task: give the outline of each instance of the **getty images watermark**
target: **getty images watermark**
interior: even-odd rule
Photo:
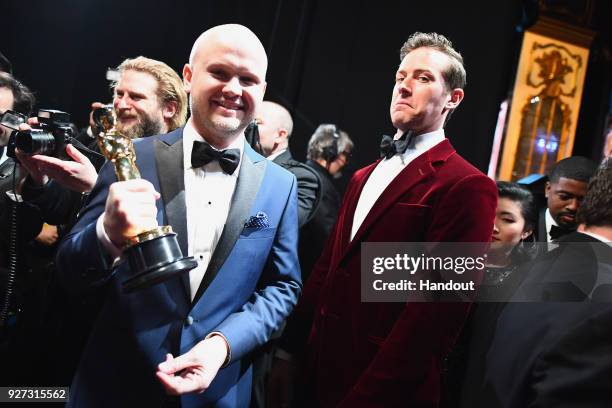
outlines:
[[[536,243],[530,249],[534,256],[528,261],[500,266],[491,265],[491,260],[497,259],[494,254],[506,249],[485,243],[362,243],[361,260],[361,301],[366,302],[521,302],[579,302],[583,301],[612,302],[612,249],[608,243],[564,243],[556,247],[546,243]]]
[[[361,286],[361,299],[366,302],[403,302],[410,301],[419,302],[442,301],[474,301],[480,283],[484,274],[487,260],[487,244],[475,243],[380,243],[362,243],[361,270],[362,277]]]

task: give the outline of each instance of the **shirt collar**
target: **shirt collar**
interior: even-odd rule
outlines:
[[[414,157],[415,153],[417,156],[431,148],[441,142],[445,139],[445,133],[443,128],[440,129],[430,132],[422,134],[415,136],[415,139],[413,143],[413,147],[409,147],[401,156],[403,162],[408,156]]]
[[[558,225],[550,213],[550,210],[547,208],[545,212],[545,220],[546,228],[547,238],[549,242],[551,241],[550,232],[552,226],[558,226]]]
[[[272,161],[277,157],[284,153],[287,149],[286,147],[285,149],[283,149],[270,155],[267,157],[265,158],[267,159],[271,161]]]
[[[186,124],[183,130],[183,141],[184,163],[184,169],[192,169],[191,160],[191,155],[194,141],[207,142],[205,138],[199,134],[193,125],[192,119],[189,119]],[[234,140],[226,149],[239,149],[240,153],[240,163],[232,175],[237,176],[242,161],[244,152],[244,145],[246,141],[244,134],[242,134]]]

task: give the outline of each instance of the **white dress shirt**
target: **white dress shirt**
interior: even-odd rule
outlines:
[[[213,161],[200,168],[191,168],[191,154],[194,141],[204,141],[203,137],[199,135],[189,119],[183,131],[183,157],[188,249],[188,256],[193,256],[197,262],[197,267],[189,272],[190,294],[192,301],[195,296],[223,230],[226,222],[237,179],[242,161],[245,139],[243,135],[236,139],[228,148],[236,148],[240,150],[240,162],[233,174],[229,175],[224,173],[217,161]],[[104,230],[103,223],[104,213],[99,217],[96,227],[98,237],[102,244],[117,261],[122,250],[114,245]]]
[[[415,137],[415,141],[406,150],[403,154],[397,154],[388,159],[383,159],[375,168],[370,175],[360,195],[355,212],[351,232],[351,241],[379,197],[400,172],[413,160],[445,139],[444,129],[441,128],[435,131],[419,135]],[[398,139],[401,135],[396,136]]]
[[[272,161],[277,157],[284,153],[287,149],[288,148],[286,148],[271,154],[272,155],[266,157],[267,160]]]
[[[558,226],[558,225],[550,213],[550,210],[547,208],[545,212],[545,222],[547,238],[547,242],[550,243],[552,242],[552,238],[550,234],[551,227],[554,225],[554,226]]]
[[[193,299],[201,282],[224,228],[228,215],[231,202],[235,189],[237,179],[242,161],[245,139],[242,135],[233,142],[228,148],[236,148],[240,150],[241,161],[233,174],[229,175],[223,172],[217,160],[213,161],[202,167],[194,169],[191,165],[191,154],[194,141],[204,141],[204,138],[197,133],[190,120],[183,131],[184,170],[185,195],[188,241],[188,254],[196,259],[198,266],[189,272],[191,299]]]

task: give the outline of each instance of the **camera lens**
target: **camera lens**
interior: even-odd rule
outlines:
[[[40,129],[33,129],[31,130],[18,132],[15,139],[16,147],[25,153],[30,155],[39,154],[47,155],[52,154],[55,150],[55,139],[53,135]]]

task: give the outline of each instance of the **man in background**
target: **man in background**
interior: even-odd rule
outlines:
[[[342,169],[346,166],[354,148],[354,144],[349,135],[332,124],[320,124],[312,135],[308,142],[307,159],[306,165],[313,169],[317,174],[321,182],[320,202],[310,221],[302,228],[299,249],[299,255],[302,266],[302,275],[305,283],[316,262],[322,253],[325,242],[330,233],[335,222],[340,208],[341,196],[333,181],[340,176]]]
[[[18,153],[18,157],[29,174],[20,190],[22,197],[36,211],[24,216],[44,232],[50,230],[55,232],[55,240],[49,244],[49,259],[55,259],[55,241],[67,234],[75,222],[81,208],[97,179],[97,173],[105,159],[99,154],[96,140],[91,140],[88,151],[81,146],[67,145],[66,151],[71,160],[65,160],[45,155],[28,156]],[[118,67],[119,79],[111,84],[114,95],[113,103],[117,116],[117,130],[133,138],[148,137],[160,132],[168,132],[184,125],[187,113],[187,97],[181,78],[173,69],[163,62],[143,57],[124,60]],[[49,352],[48,375],[56,384],[69,385],[96,317],[102,305],[106,287],[101,287],[79,296],[70,296],[59,286],[56,276],[57,272],[52,261],[48,261],[49,283],[44,298],[47,303],[45,320],[50,342],[59,354]],[[92,105],[93,110],[104,105],[97,103]]]
[[[609,391],[610,379],[612,375],[612,356],[610,352],[612,337],[612,249],[612,209],[610,202],[612,187],[612,161],[606,160],[594,174],[589,183],[576,217],[578,228],[560,239],[556,248],[544,254],[528,267],[525,280],[499,315],[490,347],[481,353],[486,357],[485,372],[478,375],[479,383],[465,381],[470,386],[464,389],[462,407],[504,408],[535,407],[568,407],[591,408],[612,406],[612,396]]]
[[[259,135],[259,143],[262,155],[268,159],[280,165],[295,175],[298,183],[298,218],[300,227],[310,220],[318,205],[321,186],[319,178],[314,170],[294,159],[289,148],[289,142],[293,129],[293,121],[289,112],[282,105],[269,101],[264,101],[261,106],[256,116]]]
[[[110,86],[113,91],[113,104],[117,117],[116,127],[118,132],[132,138],[146,137],[171,131],[184,125],[187,115],[187,96],[179,76],[173,69],[163,62],[140,56],[132,59],[126,59],[117,68],[120,78]],[[43,186],[51,179],[65,188],[80,193],[88,193],[92,189],[97,177],[97,170],[103,163],[99,155],[94,167],[89,159],[72,145],[68,145],[66,151],[73,161],[67,161],[48,156],[40,155],[30,156],[20,155],[20,159],[28,167],[34,185]],[[102,107],[102,103],[97,102],[92,104],[92,110]],[[97,151],[95,139],[89,146]],[[90,122],[92,130],[96,134],[94,122]],[[53,209],[52,213],[58,214],[57,209]],[[41,193],[37,191],[32,194]]]
[[[539,219],[537,237],[539,242],[550,242],[559,240],[562,236],[575,231],[577,227],[576,215],[586,193],[588,182],[597,168],[597,164],[591,160],[580,156],[573,156],[557,162],[553,167],[545,187],[545,194],[547,201],[547,208],[541,211]]]

